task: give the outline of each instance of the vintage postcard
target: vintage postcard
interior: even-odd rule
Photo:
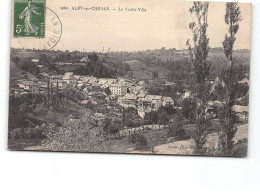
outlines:
[[[245,157],[247,157],[248,133],[251,36],[251,13],[252,5],[248,3],[191,1],[155,0],[90,0],[86,1],[76,0],[12,0],[9,112],[8,145],[9,150],[84,152],[154,154]]]

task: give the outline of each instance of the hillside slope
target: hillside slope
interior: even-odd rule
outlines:
[[[29,78],[33,78],[34,76],[30,73],[23,70],[18,67],[17,66],[14,62],[10,62],[10,79],[18,79],[25,78],[21,75],[25,73],[26,73]]]

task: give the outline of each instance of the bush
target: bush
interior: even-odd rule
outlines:
[[[9,138],[12,139],[43,139],[47,137],[50,132],[53,132],[54,125],[50,125],[46,126],[44,123],[42,126],[38,126],[31,128],[32,127],[24,128],[17,128],[13,130],[9,133]]]
[[[138,147],[147,147],[148,145],[148,141],[147,137],[142,134],[136,133],[135,133],[129,136],[129,142],[130,144],[134,144]]]
[[[89,152],[109,152],[110,148],[106,142],[105,143],[105,138],[103,134],[103,122],[88,113],[87,112],[84,116],[79,119],[73,119],[69,117],[65,120],[63,125],[60,127],[56,127],[56,131],[52,134],[48,136],[48,137],[43,143],[44,148],[51,151],[66,151]]]
[[[185,130],[183,128],[184,123],[183,120],[182,114],[178,111],[176,115],[170,123],[169,121],[169,130],[167,134],[170,137],[181,137],[185,136]]]

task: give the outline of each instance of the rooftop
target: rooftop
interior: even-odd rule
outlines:
[[[168,102],[174,102],[174,100],[170,97],[163,97],[163,101]]]

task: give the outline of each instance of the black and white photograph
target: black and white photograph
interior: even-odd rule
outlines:
[[[14,0],[14,12],[13,23],[20,23],[15,20],[25,20],[24,33],[15,24],[13,29],[15,36],[11,38],[8,146],[10,150],[86,152],[189,155],[247,157],[249,104],[251,27],[251,4],[230,2],[226,3],[202,2],[176,2],[166,1],[158,7],[154,7],[145,1],[136,8],[130,3],[124,7],[109,6],[99,7],[75,6],[75,2],[61,1],[67,5],[60,8],[59,4],[47,2],[47,9],[40,14],[40,3],[30,1],[26,3]],[[46,14],[45,38],[37,38],[37,21],[35,17],[41,17]],[[24,17],[20,16],[18,6],[25,6]],[[89,17],[79,18],[82,14],[89,14]],[[19,34],[28,35],[20,38]],[[160,14],[160,18],[155,17]]]
[[[260,97],[260,69],[258,53],[260,49],[260,0],[213,0],[203,1],[181,0],[1,0],[0,23],[1,55],[0,86],[0,193],[206,193],[260,193],[260,139],[259,121]]]

